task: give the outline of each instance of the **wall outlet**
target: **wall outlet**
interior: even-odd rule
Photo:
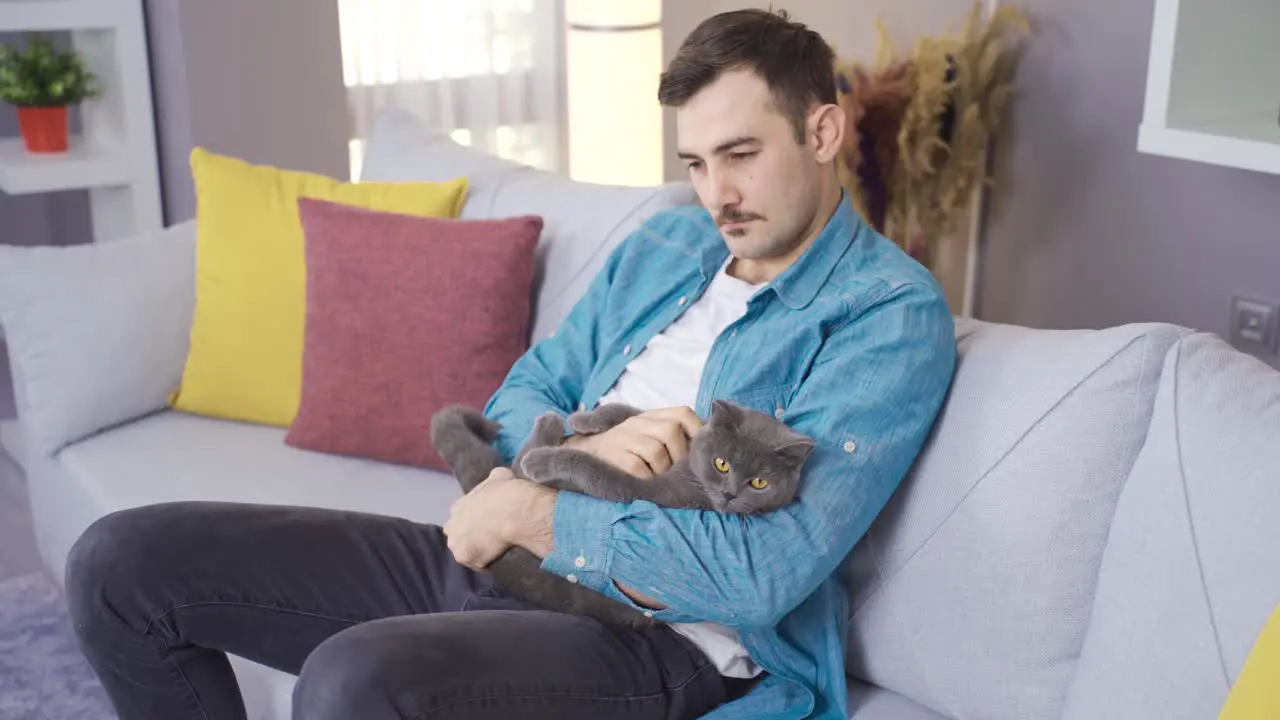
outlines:
[[[1280,354],[1280,349],[1277,345],[1277,338],[1280,333],[1280,306],[1251,298],[1238,296],[1233,299],[1231,333],[1231,343],[1243,351],[1258,354]]]

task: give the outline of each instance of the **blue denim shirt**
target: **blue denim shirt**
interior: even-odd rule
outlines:
[[[751,657],[769,673],[750,694],[709,714],[713,718],[848,718],[844,652],[849,612],[847,595],[837,570],[914,463],[949,389],[956,358],[953,318],[933,275],[858,218],[846,196],[816,241],[795,263],[751,297],[746,314],[717,337],[704,370],[694,410],[706,419],[713,399],[726,399],[775,415],[817,441],[804,469],[799,498],[786,508],[760,515],[722,515],[709,511],[660,508],[646,501],[622,504],[569,493],[559,494],[554,515],[554,550],[542,567],[632,605],[614,584],[615,579],[669,607],[653,616],[671,622],[713,621],[737,629]],[[539,414],[594,406],[643,347],[697,300],[729,255],[709,212],[696,206],[657,213],[614,250],[602,271],[553,337],[538,343],[516,363],[484,412],[504,426],[496,445],[510,462]]]

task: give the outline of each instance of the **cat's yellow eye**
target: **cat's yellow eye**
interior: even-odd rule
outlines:
[[[722,473],[727,473],[730,469],[730,465],[728,461],[722,458],[716,458],[714,461],[714,465],[717,470]]]
[[[762,478],[757,477],[751,480],[749,484],[750,484],[752,488],[759,490],[763,490],[769,485],[768,481]]]

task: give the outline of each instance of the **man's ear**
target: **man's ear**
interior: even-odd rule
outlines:
[[[816,160],[820,163],[825,164],[836,160],[840,152],[844,139],[846,118],[844,110],[838,104],[826,104],[815,107],[810,113],[807,125],[809,134],[814,143]]]

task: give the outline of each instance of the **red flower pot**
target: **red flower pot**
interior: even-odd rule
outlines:
[[[36,107],[25,106],[17,108],[20,128],[26,149],[33,153],[56,153],[67,152],[69,143],[68,114],[68,107]]]

